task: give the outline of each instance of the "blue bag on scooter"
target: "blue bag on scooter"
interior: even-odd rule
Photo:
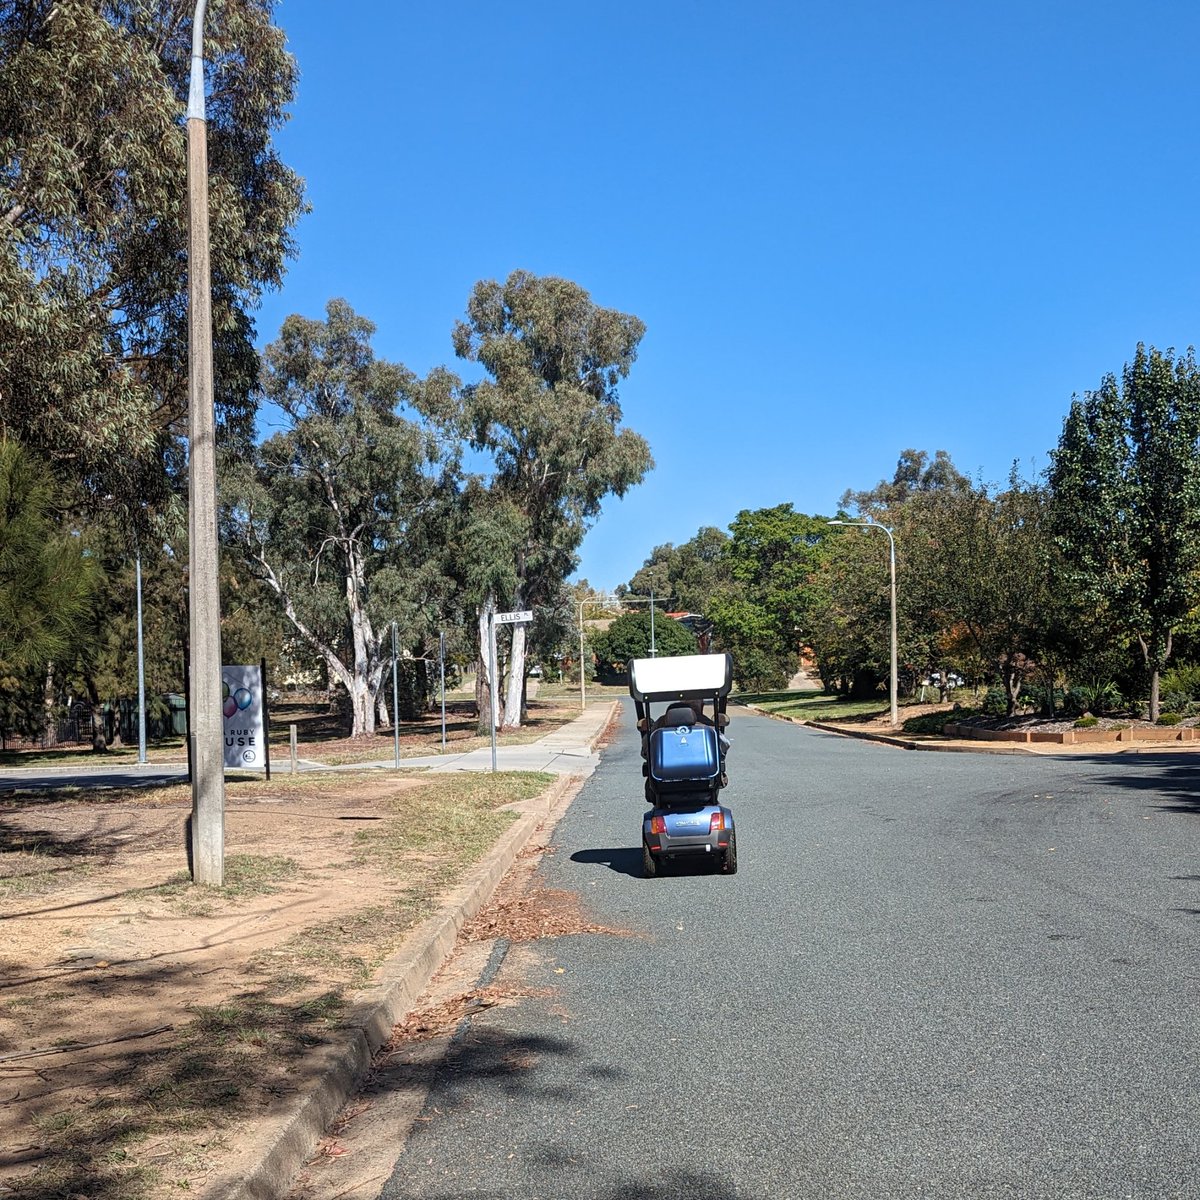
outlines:
[[[651,731],[649,739],[649,775],[657,784],[707,784],[716,779],[720,771],[717,731],[710,726],[694,726],[664,727]]]

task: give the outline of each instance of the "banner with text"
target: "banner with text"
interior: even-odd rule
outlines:
[[[266,770],[266,751],[264,730],[262,675],[260,666],[233,665],[222,667],[222,686],[224,726],[224,763],[227,768],[238,768],[244,770]]]

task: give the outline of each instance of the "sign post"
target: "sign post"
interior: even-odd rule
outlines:
[[[491,751],[492,773],[497,771],[496,731],[498,707],[498,682],[496,676],[496,658],[495,625],[500,624],[523,624],[533,621],[533,613],[530,609],[500,613],[489,612],[489,656],[491,713],[490,717],[491,733]]]
[[[441,751],[444,755],[446,749],[446,714],[445,681],[446,636],[444,631],[439,633],[440,698],[441,704]]]
[[[394,745],[394,765],[397,770],[400,766],[400,745],[399,732],[397,654],[397,623],[394,619],[391,624],[392,656],[393,727]]]

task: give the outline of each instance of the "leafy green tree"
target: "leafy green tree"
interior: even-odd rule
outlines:
[[[826,689],[845,695],[873,695],[890,671],[890,602],[886,539],[879,535],[862,535],[850,529],[827,541],[812,574],[807,639]],[[901,634],[912,625],[900,619]]]
[[[652,641],[651,616],[648,611],[622,614],[603,632],[592,636],[591,643],[604,674],[622,674],[629,659],[650,657]],[[686,627],[656,609],[653,627],[653,644],[656,657],[670,657],[696,653],[696,638]]]
[[[894,512],[912,498],[933,493],[951,493],[969,490],[971,486],[970,480],[957,469],[946,451],[937,450],[931,463],[928,452],[909,448],[901,452],[893,477],[890,481],[882,479],[873,489],[857,492],[849,490],[841,497],[841,508],[880,518],[882,512]]]
[[[721,560],[728,581],[717,585],[705,609],[720,648],[732,653],[735,679],[741,688],[760,690],[784,686],[796,668],[800,646],[809,639],[812,597],[809,583],[830,530],[825,518],[795,512],[790,502],[769,508],[741,511],[730,526],[730,536]]]
[[[1051,532],[1048,495],[1043,489],[1023,482],[1013,469],[1008,488],[993,495],[983,486],[944,491],[927,503],[916,503],[924,537],[915,544],[913,583],[919,589],[923,580],[926,594],[918,597],[948,634],[961,627],[981,661],[998,677],[1005,691],[1008,715],[1015,713],[1024,682],[1041,665],[1052,681],[1064,630],[1070,625],[1063,607],[1069,599],[1062,585],[1061,557]]]
[[[54,477],[14,440],[0,440],[0,660],[8,674],[44,669],[47,663],[69,652],[77,636],[77,625],[88,611],[99,580],[95,562],[85,554],[81,540],[60,528]]]
[[[164,473],[182,463],[174,443],[187,400],[185,138],[183,126],[190,60],[192,4],[81,0],[24,0],[0,5],[0,347],[0,426],[57,465],[101,503],[106,495],[131,496],[159,505],[169,490]],[[281,31],[270,23],[275,0],[212,0],[206,35],[214,348],[216,398],[227,436],[250,437],[257,363],[250,314],[264,287],[276,286],[292,246],[289,232],[301,209],[301,181],[277,157],[270,141],[294,95],[295,69]]]
[[[673,597],[674,606],[687,611],[703,613],[712,597],[722,583],[730,582],[726,554],[729,537],[716,527],[702,527],[692,539],[677,547],[669,543],[655,548],[650,557],[631,579],[623,591],[638,596]]]
[[[519,610],[552,606],[577,560],[576,550],[607,495],[622,496],[653,465],[645,439],[622,425],[617,387],[630,371],[645,327],[637,317],[597,306],[583,288],[563,279],[514,272],[502,283],[481,280],[472,291],[465,320],[456,325],[453,337],[456,354],[483,367],[489,377],[462,389],[463,417],[472,449],[490,454],[495,466],[489,485],[499,509],[506,509],[504,540],[497,543],[511,560],[511,577],[496,566],[490,580],[480,577],[478,600],[484,612],[499,601]],[[502,724],[510,728],[520,725],[525,685],[526,629],[515,625],[511,637]],[[481,638],[479,683],[487,687],[486,650]]]
[[[1139,344],[1132,363],[1126,364],[1120,380],[1108,374],[1097,389],[1073,400],[1048,474],[1054,502],[1055,529],[1074,583],[1089,601],[1108,610],[1118,628],[1138,641],[1149,682],[1151,720],[1159,716],[1159,676],[1171,657],[1173,634],[1195,604],[1200,552],[1200,377],[1192,350],[1179,357]]]
[[[903,691],[934,669],[954,666],[955,630],[947,627],[942,610],[940,544],[928,518],[931,507],[972,491],[971,482],[955,467],[946,451],[937,451],[931,462],[928,452],[908,448],[900,454],[893,477],[864,492],[849,490],[842,496],[842,519],[870,519],[893,530],[896,549],[899,684]],[[810,581],[809,643],[826,687],[858,696],[874,694],[890,675],[890,610],[889,547],[883,535],[844,528],[824,543]]]
[[[275,593],[295,633],[317,653],[350,698],[352,737],[370,736],[375,730],[385,668],[390,662],[389,624],[395,619],[406,647],[435,641],[444,597],[454,589],[445,558],[458,510],[459,443],[440,435],[435,416],[446,413],[456,380],[437,371],[423,383],[401,366],[376,358],[369,344],[375,327],[340,300],[332,300],[324,322],[291,315],[264,354],[263,393],[285,416],[288,427],[265,442],[250,461],[226,464],[223,529],[227,543],[238,547],[251,573]]]

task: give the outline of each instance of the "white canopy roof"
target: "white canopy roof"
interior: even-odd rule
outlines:
[[[628,666],[631,694],[637,699],[690,699],[716,695],[727,695],[732,685],[732,661],[727,653],[669,657],[632,659]]]

